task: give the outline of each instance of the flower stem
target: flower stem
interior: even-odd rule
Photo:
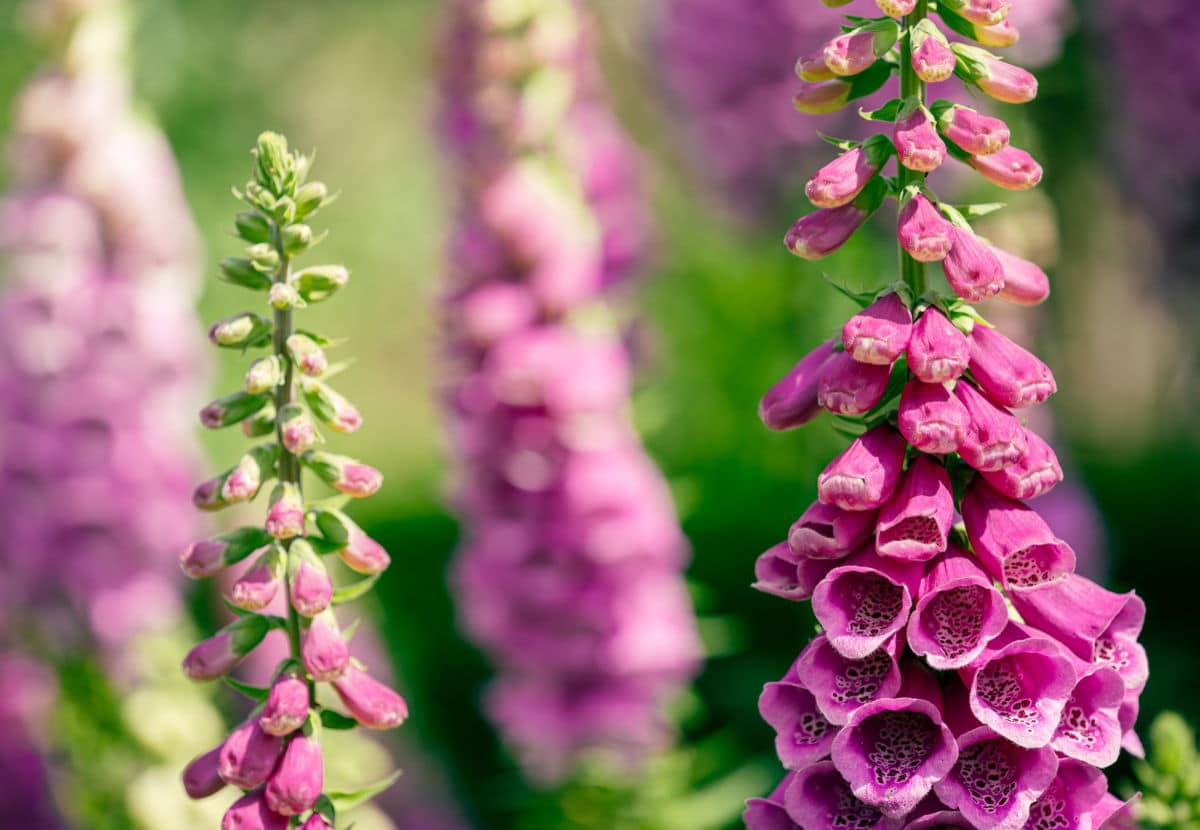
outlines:
[[[912,30],[928,16],[928,0],[918,0],[912,14],[904,18],[902,35],[900,41],[900,97],[905,101],[915,96],[924,106],[926,93],[925,85],[912,66]],[[910,256],[901,246],[899,252],[902,278],[911,290],[915,302],[924,292],[926,287],[925,264]],[[901,193],[912,184],[924,185],[926,177],[924,173],[912,170],[900,165],[898,182]]]
[[[287,353],[287,341],[293,332],[293,309],[274,309],[273,353],[281,361],[284,368],[284,379],[275,391],[275,402],[277,415],[294,399],[294,367]],[[301,488],[300,460],[284,446],[281,424],[277,418],[276,431],[276,442],[279,450],[278,475],[280,482],[294,484],[299,492]],[[290,281],[291,256],[285,252],[280,225],[272,221],[271,230],[272,241],[280,257],[280,263],[274,282],[286,284]],[[287,604],[287,631],[291,656],[300,661],[300,618],[289,600]],[[290,597],[289,577],[285,575],[285,583]],[[283,542],[285,549],[290,549],[291,539]]]

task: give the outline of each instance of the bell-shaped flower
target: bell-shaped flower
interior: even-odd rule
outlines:
[[[818,170],[806,183],[805,194],[816,207],[831,209],[841,207],[853,201],[879,172],[891,154],[891,148],[883,136],[874,136],[863,144],[846,151],[833,161]]]
[[[834,353],[822,367],[818,384],[817,399],[820,406],[833,414],[852,416],[864,414],[876,406],[885,394],[892,367],[861,363],[842,350]]]
[[[1003,288],[1004,270],[999,260],[989,247],[970,231],[955,227],[952,234],[953,246],[942,262],[944,272],[951,289],[960,297],[970,302],[978,302],[994,296]]]
[[[1028,501],[1046,493],[1063,480],[1063,471],[1053,450],[1047,442],[1031,430],[1026,430],[1027,451],[1017,462],[998,471],[981,472],[982,477],[998,492],[1010,498],[1022,501]]]
[[[1004,189],[1018,191],[1031,189],[1041,182],[1043,171],[1041,165],[1026,151],[1009,146],[991,154],[974,156],[969,161],[971,166],[990,182]]]
[[[945,218],[925,195],[918,193],[905,203],[899,214],[897,233],[900,244],[911,257],[922,262],[942,261],[948,254],[954,243],[954,226]]]
[[[947,549],[948,536],[955,512],[954,499],[948,474],[945,468],[927,456],[919,455],[904,474],[893,496],[880,510],[876,532],[876,550],[881,556],[911,561],[928,561]]]
[[[810,505],[790,528],[787,543],[791,551],[796,557],[829,560],[842,559],[858,550],[874,529],[876,516],[872,511],[848,511],[834,505],[817,501]]]
[[[923,576],[917,594],[917,600],[906,629],[908,645],[914,653],[924,658],[931,668],[943,671],[963,668],[978,658],[990,642],[1004,630],[1008,621],[1008,610],[1003,596],[995,588],[992,581],[966,552],[952,545],[946,555],[937,560]]]
[[[968,422],[957,451],[969,465],[980,471],[995,471],[1019,462],[1028,450],[1026,431],[1014,415],[996,406],[973,385],[965,380],[956,384],[954,394],[967,410]]]
[[[997,405],[1013,408],[1020,408],[1042,403],[1056,391],[1057,387],[1052,373],[1046,364],[990,326],[977,324],[970,335],[971,353],[969,368],[979,388]]]
[[[976,479],[969,487],[962,501],[961,510],[973,551],[988,572],[1003,585],[1015,602],[1017,596],[1029,591],[1039,590],[1064,580],[1074,571],[1076,557],[1071,547],[1056,536],[1037,512],[1022,504],[1000,495],[981,479]]]
[[[256,713],[233,730],[222,745],[219,755],[219,771],[222,778],[228,783],[243,789],[252,789],[266,782],[274,770],[284,741],[280,737],[268,734],[261,729]]]
[[[834,341],[830,340],[819,346],[807,355],[765,394],[758,407],[758,413],[761,420],[769,429],[780,431],[794,428],[807,423],[817,416],[821,410],[818,400],[818,391],[823,369],[834,354]]]
[[[264,797],[271,810],[285,816],[299,815],[313,809],[324,788],[324,767],[320,744],[313,738],[303,734],[296,734],[288,740],[277,768],[264,789]]]
[[[814,614],[824,629],[831,645],[843,656],[860,660],[875,651],[905,627],[912,605],[912,597],[918,586],[923,568],[920,562],[908,562],[881,557],[868,547],[830,571],[814,590],[812,604]]]
[[[907,360],[910,371],[918,379],[925,383],[942,383],[957,379],[965,370],[969,361],[970,345],[965,334],[952,323],[940,310],[930,307],[914,323],[907,353]]]
[[[970,420],[965,405],[941,383],[928,384],[912,379],[902,390],[898,412],[897,425],[900,432],[908,442],[923,453],[934,455],[945,455],[955,452],[964,438]]]
[[[938,133],[932,116],[924,106],[913,102],[902,107],[895,123],[893,134],[893,141],[900,164],[911,170],[926,173],[932,172],[940,167],[946,156],[946,147]]]
[[[888,293],[849,319],[844,325],[842,331],[842,343],[846,353],[860,363],[889,366],[903,354],[908,345],[912,327],[912,315],[903,300],[896,293]]]
[[[826,635],[822,634],[810,642],[801,653],[794,665],[795,676],[804,678],[804,686],[811,692],[821,713],[831,724],[844,725],[855,710],[870,702],[894,697],[901,688],[902,678],[897,662],[898,655],[903,646],[899,638],[894,638],[878,649],[862,658],[847,658],[835,649]]]
[[[273,681],[259,717],[259,725],[269,735],[286,736],[303,726],[308,717],[310,708],[310,698],[308,684],[297,670],[290,670],[282,673]]]
[[[775,745],[777,754],[784,767],[791,770],[800,770],[828,756],[839,728],[830,723],[821,712],[812,693],[806,689],[797,675],[793,666],[781,681],[765,684],[758,702],[759,711],[764,721],[776,731]]]
[[[997,296],[1001,299],[1020,305],[1038,305],[1048,298],[1050,291],[1049,279],[1044,271],[1034,263],[1019,257],[993,246],[992,251],[1000,261],[1004,271],[1004,285]]]
[[[1058,767],[1058,760],[1052,749],[1045,747],[1033,749],[1021,747],[1000,736],[985,725],[957,736],[959,757],[951,772],[934,786],[934,790],[942,803],[959,811],[972,827],[993,830],[1022,830],[1029,818],[1031,805],[1046,792],[1054,780]]]
[[[893,494],[902,472],[907,445],[902,436],[888,425],[884,424],[869,430],[854,440],[846,450],[828,464],[818,478],[818,496],[821,502],[852,511],[872,510],[881,507]]]
[[[789,816],[805,830],[838,830],[849,826],[859,830],[885,830],[890,822],[879,809],[862,802],[855,797],[849,785],[831,761],[814,764],[799,772],[789,785],[784,796],[785,807]]]
[[[398,726],[407,718],[408,710],[405,701],[399,694],[370,676],[366,671],[352,664],[342,676],[335,680],[333,684],[338,696],[360,726],[374,730],[387,730]]]
[[[1010,130],[1004,121],[996,117],[984,115],[971,108],[959,105],[953,105],[941,112],[938,121],[939,128],[944,136],[965,152],[973,156],[986,156],[1000,151],[1007,147],[1010,139]]]

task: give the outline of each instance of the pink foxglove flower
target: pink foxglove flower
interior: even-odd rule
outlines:
[[[872,141],[851,149],[817,171],[805,186],[805,192],[810,201],[819,208],[833,209],[841,207],[853,201],[878,173],[891,153],[884,141]]]
[[[582,310],[604,308],[612,286],[629,278],[643,262],[649,227],[640,158],[611,112],[596,65],[591,22],[584,4],[569,0],[539,3],[521,16],[499,15],[483,0],[455,0],[450,4],[442,122],[460,209],[447,256],[445,352],[449,363],[442,395],[450,439],[461,474],[451,501],[465,528],[452,577],[462,626],[496,666],[497,676],[485,694],[485,709],[530,776],[544,782],[562,781],[588,756],[617,754],[622,764],[636,766],[670,737],[660,704],[692,676],[700,651],[693,614],[681,574],[688,555],[666,482],[647,456],[627,416],[634,363],[620,331]],[[832,171],[816,189],[840,205],[801,221],[800,235],[815,253],[840,233],[839,216],[859,225],[887,186],[874,174],[860,186],[858,169]],[[827,355],[805,360],[763,399],[763,420],[783,430],[815,416],[817,374]],[[403,701],[373,688],[369,677],[349,668],[334,685],[363,726],[404,718]],[[796,566],[767,557],[763,567],[764,587],[793,591]],[[806,83],[819,107],[851,81],[820,80]],[[568,94],[548,112],[541,76],[562,77]],[[528,59],[509,66],[493,58],[515,48]],[[799,61],[800,72],[824,78],[811,61]],[[554,51],[543,48],[546,31],[559,33]],[[498,109],[489,102],[498,97],[511,103]]]
[[[944,143],[938,134],[934,121],[931,115],[922,105],[900,115],[895,124],[893,138],[898,158],[901,164],[908,169],[926,173],[936,170],[944,161],[947,151]]]
[[[1123,751],[1141,752],[1134,728],[1149,664],[1138,640],[1147,610],[1136,594],[1114,594],[1076,572],[1076,554],[1032,504],[1064,479],[1054,449],[1012,412],[1042,403],[1057,390],[1050,368],[987,322],[971,304],[991,297],[1027,306],[1046,299],[1049,279],[1037,266],[991,246],[974,233],[969,216],[937,198],[924,174],[937,165],[911,162],[925,146],[910,134],[927,128],[920,49],[946,39],[937,18],[957,35],[996,45],[1015,38],[1006,0],[944,0],[932,11],[920,2],[903,15],[897,62],[904,98],[869,114],[873,120],[893,115],[899,167],[892,194],[899,204],[900,279],[843,326],[840,350],[826,341],[764,399],[764,422],[797,427],[828,409],[856,439],[818,477],[818,499],[790,527],[787,539],[756,559],[754,588],[789,601],[810,600],[820,630],[781,679],[766,683],[758,703],[787,774],[768,797],[748,800],[744,819],[749,830],[831,830],[842,827],[906,830],[1026,830],[1033,827],[1098,828],[1122,809],[1101,772]],[[984,177],[1011,189],[1036,184],[1042,171],[1026,154],[1009,146],[1009,126],[964,107],[935,103],[938,130]],[[952,48],[958,77],[1005,102],[1029,101],[1037,91],[1033,77],[974,46],[957,41]],[[930,283],[927,263],[940,260],[948,285]]]
[[[285,137],[263,132],[252,152],[255,161],[252,181],[235,194],[250,208],[235,220],[236,232],[248,245],[246,258],[230,257],[221,263],[221,276],[232,285],[258,293],[271,318],[247,311],[213,324],[209,337],[217,346],[270,350],[268,357],[255,357],[246,374],[245,389],[206,406],[201,420],[215,428],[242,422],[245,435],[274,439],[247,452],[236,467],[196,488],[192,500],[200,509],[217,510],[247,500],[271,482],[269,507],[259,527],[243,527],[189,546],[179,559],[183,571],[193,578],[211,577],[254,554],[257,558],[231,587],[228,602],[242,612],[238,619],[190,651],[183,669],[194,680],[221,679],[261,644],[269,631],[285,630],[287,650],[275,668],[269,688],[259,694],[237,684],[258,702],[248,718],[216,749],[195,759],[183,773],[187,795],[202,799],[229,783],[247,792],[224,813],[222,830],[283,830],[323,803],[304,823],[305,827],[325,827],[331,800],[321,801],[325,784],[320,732],[325,706],[316,702],[320,683],[334,683],[356,670],[334,607],[370,587],[370,582],[351,587],[344,598],[335,593],[323,554],[337,550],[371,580],[389,564],[388,554],[339,511],[316,506],[302,487],[302,469],[312,471],[313,479],[354,498],[368,497],[381,487],[382,476],[376,469],[351,458],[313,449],[320,439],[314,420],[340,433],[354,432],[363,421],[354,405],[317,376],[327,377],[326,337],[296,331],[294,316],[305,305],[324,301],[347,284],[348,272],[340,265],[294,270],[292,262],[316,241],[308,221],[330,198],[324,184],[306,181],[311,160],[289,150]],[[268,614],[266,608],[279,596],[287,601],[287,616]],[[373,723],[372,728],[391,728],[401,720]]]

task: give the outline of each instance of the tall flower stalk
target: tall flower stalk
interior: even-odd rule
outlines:
[[[855,439],[818,477],[818,497],[790,529],[787,539],[758,558],[757,588],[793,600],[809,599],[822,630],[780,681],[766,684],[759,702],[787,774],[772,795],[747,802],[748,828],[957,828],[1096,828],[1123,812],[1100,770],[1116,761],[1121,748],[1141,752],[1132,727],[1149,668],[1138,638],[1146,608],[1134,594],[1117,595],[1074,573],[1076,556],[1028,503],[1057,485],[1063,474],[1051,447],[1022,423],[1020,410],[1042,403],[1057,389],[1050,368],[988,324],[972,304],[992,297],[1030,306],[1048,296],[1049,280],[1036,266],[987,244],[969,222],[988,208],[941,201],[926,179],[949,159],[964,162],[999,186],[1020,191],[1038,184],[1042,170],[1029,154],[1013,146],[1005,122],[948,101],[928,99],[927,87],[951,76],[1003,103],[1024,103],[1037,95],[1034,76],[971,43],[950,41],[942,27],[984,45],[1006,40],[1007,0],[879,0],[882,18],[855,18],[821,50],[825,71],[810,65],[795,105],[804,112],[842,105],[899,74],[900,96],[865,116],[892,128],[863,142],[837,142],[845,154],[815,174],[807,193],[819,209],[794,223],[785,242],[797,256],[817,260],[835,252],[887,200],[898,202],[899,280],[876,294],[853,296],[863,309],[765,395],[759,412],[770,429],[794,429],[828,410]],[[882,172],[894,155],[897,175]],[[939,261],[945,282],[930,272]]]
[[[690,678],[700,650],[682,571],[688,554],[665,482],[641,446],[629,419],[631,358],[605,296],[642,258],[647,227],[636,153],[607,108],[585,7],[575,0],[455,0],[449,22],[443,122],[461,204],[450,249],[451,277],[445,296],[448,353],[452,374],[444,395],[461,476],[454,503],[464,521],[464,539],[457,558],[455,579],[464,626],[496,662],[500,674],[487,693],[486,708],[533,778],[558,783],[595,754],[639,763],[669,735],[661,709],[663,698]]]
[[[270,317],[249,310],[213,323],[208,338],[219,348],[266,353],[249,363],[243,389],[213,401],[199,413],[204,427],[219,429],[239,424],[248,438],[264,440],[247,450],[233,467],[196,487],[192,500],[199,510],[214,511],[253,500],[272,483],[267,514],[261,526],[242,527],[191,545],[180,558],[183,571],[193,578],[210,577],[250,557],[253,563],[225,597],[237,619],[190,651],[183,663],[185,673],[198,682],[224,678],[256,703],[251,714],[221,745],[195,759],[184,772],[184,784],[190,796],[201,799],[231,785],[246,791],[224,815],[223,830],[273,830],[300,821],[304,830],[334,827],[338,805],[359,801],[389,785],[394,778],[355,794],[325,792],[321,729],[391,729],[408,715],[404,699],[377,681],[348,652],[349,631],[341,630],[333,608],[366,593],[389,563],[389,555],[340,509],[349,500],[372,496],[382,484],[381,472],[352,458],[325,451],[319,426],[338,433],[354,433],[363,421],[357,409],[328,384],[343,366],[329,363],[325,350],[337,343],[295,324],[296,311],[329,298],[347,284],[349,273],[342,264],[296,268],[293,262],[321,241],[308,222],[331,199],[324,184],[307,181],[311,159],[289,150],[285,137],[265,132],[257,141],[253,178],[237,196],[250,208],[235,219],[236,234],[248,244],[246,255],[221,261],[222,280],[257,293],[269,308]],[[267,688],[250,687],[229,678],[230,672],[274,629],[286,632],[289,650]],[[304,471],[342,495],[320,501],[304,497]],[[317,690],[322,683],[331,685],[349,716],[322,704]],[[339,558],[345,570],[365,576],[335,591],[332,575]],[[280,592],[287,596],[286,618],[262,612]]]

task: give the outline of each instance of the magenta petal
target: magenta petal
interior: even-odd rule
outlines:
[[[913,322],[910,311],[897,294],[889,293],[855,315],[846,322],[842,330],[842,343],[845,350],[855,361],[875,365],[890,366],[903,354],[908,345]]]
[[[944,383],[959,378],[965,370],[969,361],[970,345],[967,338],[940,310],[931,307],[924,312],[914,325],[907,353],[907,359],[910,370],[915,377],[925,383]]]
[[[1115,763],[1120,753],[1123,731],[1119,715],[1125,694],[1124,684],[1120,676],[1113,668],[1101,667],[1081,677],[1064,709],[1061,720],[1050,745],[1061,754],[1093,766],[1103,768]]]
[[[980,471],[995,471],[1019,462],[1027,451],[1026,432],[1016,417],[1006,410],[996,406],[970,383],[960,381],[955,388],[955,395],[967,410],[968,422],[957,451],[969,465]]]
[[[798,557],[792,552],[787,543],[780,543],[759,556],[755,564],[755,582],[752,587],[760,591],[794,601],[810,599],[816,586],[836,563],[832,560],[813,559]]]
[[[845,724],[852,712],[864,704],[895,695],[901,686],[901,674],[895,658],[901,644],[894,642],[860,659],[850,659],[842,656],[834,649],[824,634],[809,643],[794,665],[795,677],[804,677],[804,685],[812,693],[821,712],[830,723]]]
[[[1005,274],[1004,286],[998,296],[1007,301],[1023,305],[1036,305],[1046,300],[1050,292],[1049,279],[1043,270],[1035,264],[996,247],[991,248],[1001,263]]]
[[[844,452],[828,464],[818,478],[818,496],[820,501],[851,511],[873,510],[881,506],[892,496],[902,472],[907,445],[902,436],[888,425],[880,425],[859,436]]]
[[[778,757],[785,768],[795,770],[801,769],[829,755],[837,730],[821,713],[812,694],[799,683],[787,682],[766,683],[758,702],[761,717],[776,731],[775,745]]]
[[[788,545],[795,556],[819,559],[841,559],[856,551],[868,537],[874,528],[876,515],[873,511],[850,511],[818,501],[812,504],[790,528],[788,538]]]
[[[1039,359],[991,327],[977,324],[970,335],[971,353],[969,368],[977,384],[992,401],[1001,406],[1020,408],[1042,403],[1056,391],[1056,383],[1050,369]]]
[[[944,273],[951,288],[958,296],[972,303],[987,299],[999,293],[1004,283],[1004,270],[999,260],[989,247],[971,232],[955,227],[952,233],[953,245],[950,251],[942,261]]]
[[[1097,830],[1140,830],[1140,826],[1134,813],[1133,807],[1141,799],[1141,793],[1136,794],[1128,800],[1123,801],[1110,793],[1105,793],[1092,809],[1089,815],[1091,826]]]
[[[1009,629],[988,647],[978,661],[964,671],[964,677],[969,680],[971,711],[980,722],[1019,746],[1033,748],[1047,746],[1053,737],[1068,699],[1076,683],[1076,672],[1070,659],[1058,644],[1048,639],[1028,636],[1018,626],[1010,625]]]
[[[878,404],[886,390],[892,367],[860,363],[845,352],[836,352],[822,368],[818,389],[818,400],[821,407],[834,414],[849,416],[865,414]]]
[[[282,738],[268,734],[261,729],[257,716],[252,716],[231,732],[221,748],[218,760],[220,776],[228,783],[244,789],[251,789],[264,783],[272,773],[283,744]]]
[[[905,473],[895,493],[880,511],[876,535],[876,549],[883,556],[911,561],[928,561],[946,549],[955,509],[949,477],[945,469],[927,456],[922,455],[917,457]]]
[[[975,830],[974,826],[967,821],[960,812],[952,810],[941,810],[922,816],[902,826],[902,830],[946,830],[946,828],[961,828],[965,830]]]
[[[746,830],[799,830],[799,826],[788,815],[784,806],[784,794],[797,774],[790,771],[781,781],[768,798],[751,798],[746,801],[746,808],[743,814],[743,820]]]
[[[942,670],[962,668],[977,658],[988,644],[1005,629],[1008,619],[1008,611],[1003,597],[993,586],[992,582],[973,560],[955,547],[950,553],[938,560],[922,579],[917,602],[906,629],[909,646],[918,655],[923,656],[932,668]]]
[[[1097,665],[1113,667],[1121,675],[1127,690],[1140,692],[1148,680],[1149,669],[1145,650],[1137,641],[1145,616],[1145,605],[1137,595],[1131,595],[1129,603],[1121,610],[1101,635],[1096,640],[1093,651],[1092,662]]]
[[[860,801],[878,808],[886,815],[894,818],[906,815],[931,791],[934,784],[948,773],[957,759],[957,746],[937,707],[927,700],[905,697],[868,703],[854,712],[845,727],[833,741],[832,757],[835,765],[850,785],[853,793]]]
[[[948,776],[935,784],[935,791],[943,803],[959,810],[973,827],[991,830],[1021,830],[1028,819],[1031,805],[1051,786],[1057,771],[1058,761],[1053,751],[1047,747],[1028,749],[1014,745],[985,726],[970,731],[958,737],[959,759]]]
[[[1013,593],[1036,589],[1064,580],[1075,570],[1075,554],[1071,547],[1057,537],[1036,512],[1022,504],[999,495],[978,478],[969,488],[962,502],[962,512],[969,540],[975,553],[989,573]]]
[[[859,830],[881,830],[888,824],[881,811],[858,800],[851,791],[850,787],[831,762],[823,762],[810,766],[798,774],[785,791],[784,802],[788,815],[805,830],[839,830],[844,827]]]
[[[1045,440],[1030,430],[1025,430],[1027,450],[1017,462],[997,471],[987,471],[980,474],[997,491],[1010,498],[1023,501],[1031,500],[1045,494],[1063,480],[1063,471],[1053,450]]]
[[[817,396],[822,369],[832,356],[835,341],[830,340],[810,352],[764,395],[758,409],[760,419],[769,429],[782,431],[798,427],[811,421],[820,411]]]
[[[1064,830],[1088,830],[1092,827],[1089,812],[1107,792],[1107,782],[1102,772],[1091,765],[1067,758],[1060,760],[1056,776],[1045,793],[1031,805],[1027,828],[1060,828]]]
[[[825,630],[833,647],[844,656],[855,659],[866,657],[903,628],[908,619],[913,593],[916,589],[922,570],[921,563],[884,559],[869,549],[865,549],[842,565],[830,571],[814,591],[812,601],[813,612]]]
[[[897,234],[900,244],[913,258],[923,262],[939,261],[945,258],[952,246],[954,225],[947,221],[927,197],[918,193],[901,208],[898,219]]]
[[[1116,594],[1077,574],[1070,574],[1063,579],[1031,590],[1013,593],[1013,603],[1025,621],[1055,637],[1081,659],[1091,661],[1095,652],[1096,642],[1128,609],[1138,630],[1144,617],[1144,606],[1134,594]]]
[[[943,384],[927,384],[917,380],[913,380],[905,385],[901,395],[897,419],[898,429],[908,442],[921,452],[932,455],[945,455],[956,451],[963,439],[969,423],[969,415],[961,401],[947,390]]]

